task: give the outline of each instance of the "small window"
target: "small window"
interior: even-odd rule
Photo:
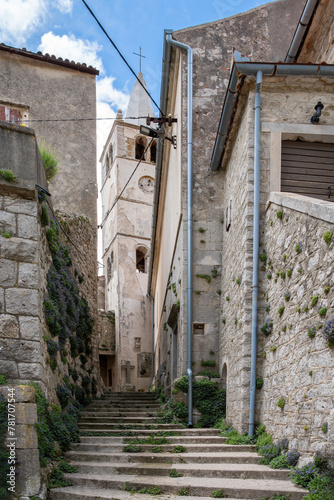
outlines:
[[[136,250],[136,268],[137,272],[142,273],[147,273],[147,269],[148,267],[147,263],[148,257],[148,250],[144,247],[138,247]]]
[[[204,334],[204,323],[194,323],[193,326],[193,334]]]
[[[110,253],[112,254],[108,257],[107,262],[107,282],[111,282],[110,281],[113,275],[113,252]]]
[[[137,137],[136,141],[135,150],[135,158],[137,159],[141,159],[145,161],[145,155],[144,157],[145,147],[146,145],[145,140],[141,137]]]
[[[156,146],[156,141],[154,141],[151,146],[150,151],[150,158],[151,162],[156,163],[156,153],[157,149]]]
[[[110,169],[113,163],[113,147],[110,143],[109,148],[109,164],[108,162],[109,167]]]

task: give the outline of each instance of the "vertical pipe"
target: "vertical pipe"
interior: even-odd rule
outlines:
[[[187,79],[187,165],[187,365],[188,387],[188,427],[193,427],[193,392],[192,369],[192,270],[193,266],[192,245],[192,192],[193,164],[192,160],[193,142],[193,53],[191,47],[185,44],[173,40],[171,34],[166,34],[167,43],[187,52],[187,66],[188,70]]]
[[[154,298],[152,298],[148,293],[147,296],[150,299],[151,303],[151,359],[151,366],[152,372],[151,385],[153,384],[154,372]]]
[[[253,262],[252,305],[252,325],[251,348],[251,368],[250,391],[249,431],[251,437],[254,433],[256,378],[257,335],[258,293],[258,275],[259,253],[259,234],[260,212],[260,140],[261,118],[261,98],[262,76],[262,71],[258,71],[256,75],[255,110],[254,139],[254,200],[253,223]]]

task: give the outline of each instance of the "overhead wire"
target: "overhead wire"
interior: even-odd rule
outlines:
[[[98,229],[100,228],[102,229],[108,217],[120,198],[128,185],[134,174],[142,161],[145,157],[146,152],[147,152],[151,145],[154,139],[153,137],[150,142],[147,146],[142,155],[140,159],[129,178],[120,193],[115,199],[112,205],[107,211],[105,216],[102,222],[98,225]]]
[[[14,120],[9,123],[19,124],[23,123],[42,122],[63,122],[84,121],[93,121],[112,120],[116,120],[120,118],[114,117],[100,117],[102,118],[96,117],[98,118],[80,118],[58,119],[28,119]],[[131,120],[146,119],[147,117],[148,116],[143,116],[135,117],[132,116],[128,117],[123,117],[120,119],[127,120]]]
[[[82,1],[99,26],[120,56],[137,80],[147,94],[160,112],[161,116],[165,116],[163,112],[159,106],[148,91],[144,84],[140,80],[135,72],[129,64],[118,48],[109,35],[96,16],[88,5],[85,0],[82,0]]]

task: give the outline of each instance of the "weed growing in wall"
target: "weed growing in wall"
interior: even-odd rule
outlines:
[[[14,173],[10,170],[4,169],[0,169],[0,178],[8,182],[13,183],[16,181],[16,177]]]
[[[45,144],[40,144],[39,148],[42,160],[43,166],[45,171],[47,182],[49,183],[52,178],[58,173],[58,161],[55,153],[50,147]]]

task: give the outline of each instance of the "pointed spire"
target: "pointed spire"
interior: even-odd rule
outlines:
[[[126,112],[126,117],[139,117],[154,116],[154,113],[150,98],[144,90],[138,81],[136,80],[131,94]],[[141,119],[126,119],[125,122],[130,123],[137,125],[146,125],[146,117]],[[138,78],[143,84],[147,89],[145,81],[141,72],[138,73]]]

